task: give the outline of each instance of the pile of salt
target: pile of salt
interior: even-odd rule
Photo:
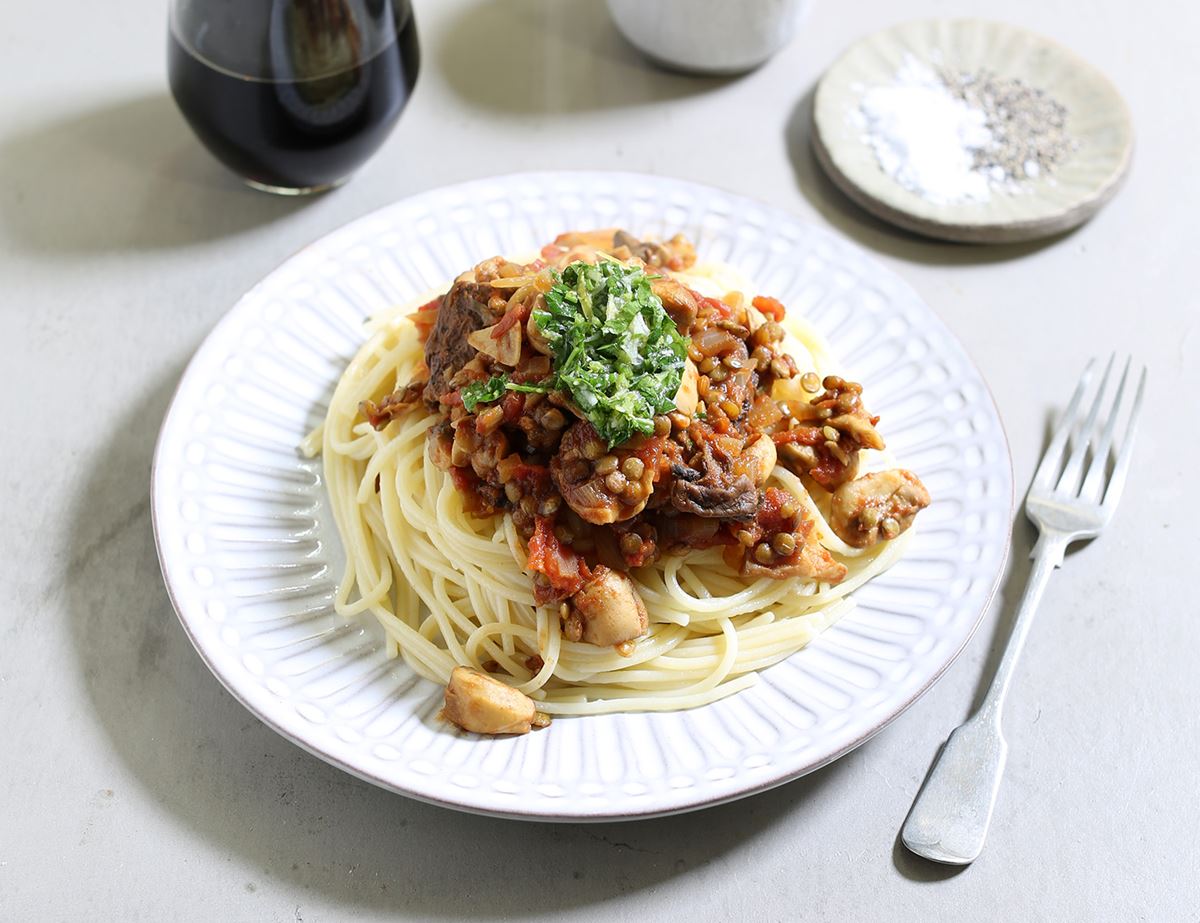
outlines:
[[[994,190],[1010,194],[1024,191],[1024,182],[1050,170],[1076,146],[1065,131],[1065,108],[1044,94],[1014,80],[1002,80],[986,75],[949,75],[938,72],[909,55],[889,85],[871,87],[862,94],[857,120],[882,169],[903,187],[934,204],[988,202]],[[1020,163],[1013,168],[1014,151]]]

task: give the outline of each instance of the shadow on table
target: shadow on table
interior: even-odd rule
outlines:
[[[975,245],[951,243],[921,236],[893,226],[862,209],[835,186],[818,163],[812,147],[812,118],[815,88],[811,88],[799,101],[793,110],[785,128],[785,140],[798,187],[807,200],[834,228],[868,248],[901,259],[933,265],[957,265],[994,263],[1015,260],[1053,245],[1069,236],[1070,231],[1035,241],[1010,244]]]
[[[730,78],[686,76],[657,69],[620,35],[600,0],[475,0],[457,13],[440,46],[427,56],[428,66],[439,68],[446,84],[466,102],[480,108],[512,112],[516,114],[575,113],[646,103],[659,103],[716,89],[729,82]]]
[[[691,876],[701,885],[702,869],[793,815],[841,773],[859,771],[857,752],[801,780],[744,801],[678,817],[629,823],[555,825],[482,818],[430,806],[376,788],[328,765],[287,742],[250,715],[206,669],[178,623],[159,574],[151,528],[148,476],[156,433],[179,372],[149,391],[113,429],[72,516],[64,579],[78,666],[97,716],[114,749],[146,792],[188,829],[203,848],[237,856],[237,865],[294,890],[297,905],[316,892],[335,902],[381,909],[402,908],[414,918],[546,915],[652,887],[675,876]],[[258,887],[254,881],[245,881],[247,895]]]
[[[0,145],[0,221],[17,245],[33,251],[79,253],[161,248],[226,237],[283,218],[312,200],[272,196],[252,190],[222,166],[201,146],[166,93],[128,99],[33,128]]]

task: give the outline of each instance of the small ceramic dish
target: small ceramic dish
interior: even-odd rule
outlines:
[[[974,243],[1002,243],[1035,239],[1072,229],[1087,220],[1114,195],[1128,169],[1134,142],[1128,107],[1108,79],[1080,57],[1053,41],[1012,25],[971,19],[909,22],[878,32],[852,45],[822,77],[815,95],[813,142],[817,158],[837,186],[869,212],[903,228],[937,238]],[[1048,94],[1067,108],[1066,129],[1078,144],[1050,173],[1022,182],[1019,192],[995,191],[984,201],[935,203],[907,188],[883,170],[866,135],[860,108],[864,94],[874,87],[891,85],[905,63],[915,61],[954,73],[990,72],[999,78],[1017,79]]]

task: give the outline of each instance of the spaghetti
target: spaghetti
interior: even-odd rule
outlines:
[[[340,377],[323,425],[304,442],[305,453],[322,455],[327,491],[347,559],[336,597],[336,610],[346,617],[370,612],[385,631],[389,650],[426,679],[446,684],[456,666],[483,670],[531,698],[545,715],[585,715],[619,711],[666,711],[700,706],[750,686],[759,671],[788,657],[853,608],[849,594],[902,556],[909,534],[867,544],[847,540],[833,524],[831,493],[816,486],[810,477],[779,463],[771,470],[768,485],[795,499],[813,537],[845,570],[840,581],[750,574],[732,565],[728,548],[717,544],[680,553],[662,553],[627,572],[648,614],[648,627],[633,643],[603,646],[572,639],[562,620],[564,606],[540,593],[527,574],[531,542],[507,512],[482,515],[459,481],[430,457],[431,430],[447,420],[444,410],[418,405],[375,426],[361,412],[428,375],[418,305],[433,303],[422,299],[371,321],[371,335]],[[782,318],[784,345],[798,367],[823,377],[833,371],[826,342],[804,322],[790,315]],[[728,267],[708,264],[670,273],[672,278],[705,298],[720,298],[747,285]],[[892,461],[884,450],[863,448],[858,471],[886,470]]]

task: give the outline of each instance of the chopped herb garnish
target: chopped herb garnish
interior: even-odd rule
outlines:
[[[529,393],[547,393],[550,389],[548,384],[510,382],[506,375],[495,375],[488,379],[470,383],[462,388],[460,394],[465,408],[470,412],[474,412],[478,404],[497,401],[506,391]]]
[[[533,311],[534,320],[553,352],[552,387],[567,394],[610,447],[654,430],[653,416],[673,410],[686,359],[687,345],[651,288],[650,280],[642,269],[605,258],[593,266],[579,260],[565,267],[545,296],[546,309]]]
[[[493,376],[487,380],[471,382],[461,389],[461,396],[463,404],[467,411],[474,412],[478,404],[497,400],[505,393],[506,378],[502,376]]]

